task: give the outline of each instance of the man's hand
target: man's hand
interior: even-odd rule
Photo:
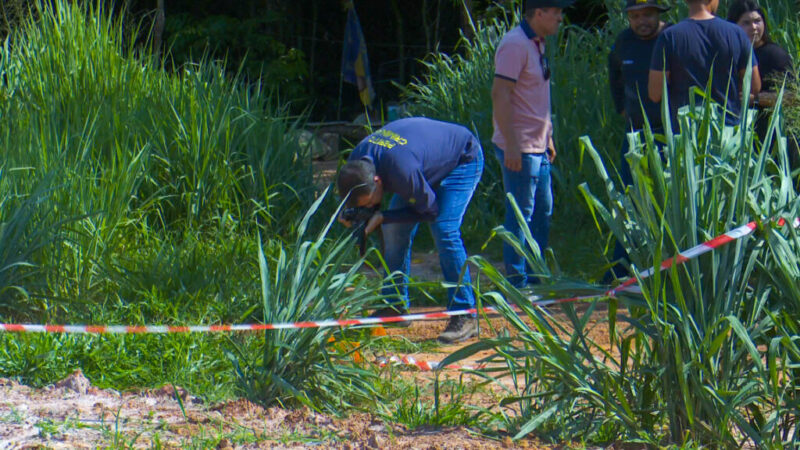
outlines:
[[[364,231],[367,235],[376,229],[382,224],[384,219],[382,214],[379,210],[370,218],[366,226]]]
[[[548,159],[551,163],[555,160],[557,152],[554,143],[554,141],[550,138],[547,150],[546,149]]]
[[[351,228],[353,224],[351,223],[353,222],[344,219],[342,214],[344,213],[344,210],[341,210],[337,218],[338,222],[339,222],[343,225],[348,228]]]
[[[504,166],[510,170],[516,172],[520,171],[522,167],[522,160],[521,153],[515,146],[514,150],[510,149],[504,151]]]

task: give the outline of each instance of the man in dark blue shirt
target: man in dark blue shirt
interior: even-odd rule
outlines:
[[[655,132],[661,132],[661,117],[659,104],[650,100],[647,93],[647,86],[653,49],[657,38],[667,26],[660,18],[660,13],[669,10],[669,7],[662,5],[659,0],[627,0],[626,11],[630,26],[619,35],[609,55],[609,79],[612,96],[616,110],[626,118],[626,132],[637,131],[644,129],[645,118]],[[628,149],[627,136],[623,141],[620,175],[625,186],[632,184],[630,168],[624,156]]]
[[[411,257],[411,244],[420,222],[430,222],[433,236],[439,253],[440,263],[445,281],[457,285],[466,259],[466,252],[460,234],[460,227],[465,213],[482,173],[484,160],[479,140],[466,128],[459,125],[422,118],[407,118],[392,122],[367,137],[356,146],[337,176],[337,185],[340,195],[347,198],[347,206],[374,208],[380,206],[384,193],[393,193],[388,209],[374,214],[367,224],[365,232],[370,233],[381,224],[384,243],[384,258],[390,273],[399,272],[402,276],[394,278],[393,283],[384,287],[385,298],[402,298],[402,305],[398,303],[372,314],[379,317],[403,315],[408,309],[408,290],[407,286]],[[439,339],[443,343],[459,342],[478,335],[477,322],[473,316],[453,316]],[[461,310],[474,308],[475,300],[469,285],[470,279],[469,270],[465,268],[464,283],[457,288],[448,288],[448,310]],[[351,225],[339,217],[346,226]]]
[[[671,9],[661,4],[660,0],[627,0],[625,9],[630,26],[618,36],[609,54],[609,80],[612,97],[616,110],[625,117],[626,132],[638,132],[644,128],[645,117],[654,133],[662,133],[660,104],[649,100],[647,87],[652,54],[656,39],[668,25],[660,19],[660,14]],[[628,258],[624,248],[618,240],[612,258],[617,262],[603,278],[603,283],[609,283],[616,277],[621,277],[627,275],[627,270],[619,261]],[[622,141],[620,164],[620,177],[624,186],[633,184],[630,166],[624,155],[629,151],[629,142],[626,135]]]
[[[739,121],[743,78],[750,60],[751,44],[746,34],[737,26],[715,16],[719,0],[686,0],[689,10],[689,17],[663,31],[656,41],[649,74],[648,91],[650,99],[655,102],[661,101],[663,95],[662,80],[666,76],[672,120],[676,121],[678,108],[689,104],[689,90],[694,86],[704,89],[711,79],[711,95],[713,100],[726,107],[725,121],[727,125],[736,125]],[[756,95],[760,89],[760,80],[756,58],[752,57],[752,68],[751,95]]]

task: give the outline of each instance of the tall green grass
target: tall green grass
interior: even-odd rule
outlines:
[[[354,362],[353,349],[348,347],[344,331],[340,329],[311,327],[270,330],[248,345],[236,346],[229,356],[236,370],[240,390],[250,398],[265,404],[300,402],[314,409],[341,412],[348,407],[374,399],[377,393],[374,387],[375,373]],[[306,226],[324,199],[324,193],[311,207],[299,225],[296,242],[287,250],[282,243],[271,241],[275,249],[265,249],[274,257],[267,259],[263,247],[259,252],[263,319],[264,323],[304,322],[329,319],[344,319],[360,315],[365,309],[381,302],[378,288],[358,272],[364,257],[355,265],[347,263],[354,252],[352,236],[331,243],[327,236],[338,215],[332,215],[324,229],[312,240],[305,240]],[[336,339],[343,341],[343,347],[335,344]]]
[[[37,12],[12,31],[0,52],[0,236],[0,322],[128,324],[231,323],[261,317],[265,307],[259,285],[259,232],[263,237],[263,259],[294,258],[294,250],[283,241],[308,222],[300,220],[314,198],[309,152],[296,139],[306,118],[292,115],[258,84],[245,84],[237,77],[225,76],[224,61],[205,61],[170,72],[143,47],[136,46],[132,38],[139,30],[125,30],[123,18],[113,18],[103,2],[37,2]],[[235,348],[223,336],[34,336],[2,334],[0,374],[41,386],[80,368],[99,386],[120,388],[176,383],[215,399],[234,394],[236,375],[224,353]],[[308,371],[305,366],[288,365],[279,370],[286,380]],[[237,338],[236,345],[252,349],[258,345],[255,336]],[[282,348],[286,334],[269,338],[272,346]],[[330,313],[321,305],[314,318],[328,318]]]
[[[478,257],[472,258],[500,290],[486,294],[518,333],[514,338],[500,332],[494,340],[478,343],[451,356],[446,363],[493,346],[497,353],[486,361],[504,363],[505,368],[481,371],[488,380],[511,377],[497,420],[518,438],[533,432],[555,440],[580,438],[601,442],[623,440],[658,445],[687,443],[734,448],[750,443],[765,448],[784,448],[796,441],[798,358],[797,347],[798,239],[795,229],[775,225],[778,218],[794,219],[800,212],[800,201],[791,181],[785,141],[776,130],[780,112],[776,112],[763,148],[755,143],[752,112],[736,128],[726,127],[720,108],[707,101],[703,107],[687,108],[679,112],[680,134],[665,136],[664,162],[651,132],[642,141],[633,135],[631,149],[627,156],[633,170],[634,186],[618,188],[588,137],[581,138],[584,150],[595,166],[604,189],[598,197],[586,182],[580,187],[594,216],[610,229],[627,250],[642,293],[608,300],[607,316],[611,349],[590,339],[589,318],[599,305],[596,301],[583,310],[567,305],[563,309],[570,322],[562,325],[544,309],[531,307],[530,303]],[[640,272],[684,250],[753,220],[760,223],[756,234],[728,244],[708,254],[642,280]],[[529,322],[521,320],[508,304],[519,306]],[[628,311],[618,315],[621,305]]]
[[[101,2],[90,2],[85,6],[66,1],[37,3],[38,12],[9,35],[0,54],[0,141],[2,165],[8,190],[23,197],[45,182],[46,198],[38,201],[42,230],[59,228],[61,239],[37,253],[32,246],[26,261],[46,271],[49,285],[35,294],[61,304],[73,297],[95,302],[113,298],[119,288],[107,278],[119,256],[161,245],[162,241],[191,239],[218,234],[217,230],[254,236],[258,229],[270,234],[292,231],[297,216],[313,195],[309,154],[296,138],[305,118],[292,116],[257,84],[247,85],[224,74],[223,62],[207,61],[172,72],[164,71],[162,62],[134,44],[137,31],[124,30],[122,18],[114,19]],[[11,202],[3,202],[3,218],[14,216]],[[75,305],[60,304],[62,312]]]
[[[275,186],[290,185],[300,194],[309,184],[310,166],[308,156],[294,138],[302,119],[293,120],[259,85],[247,86],[235,79],[227,79],[222,66],[216,62],[185,66],[176,74],[163,71],[161,62],[142,52],[125,36],[122,24],[96,4],[85,9],[66,2],[42,7],[39,21],[27,23],[10,37],[0,61],[4,98],[15,121],[6,124],[10,162],[46,171],[53,166],[67,166],[86,176],[106,192],[119,185],[117,195],[106,194],[105,204],[94,199],[104,194],[93,191],[70,199],[77,208],[120,212],[125,208],[144,209],[151,224],[169,226],[176,222],[202,223],[227,210],[245,218],[260,213],[269,218],[275,211]],[[292,212],[291,190],[287,189],[282,209]]]

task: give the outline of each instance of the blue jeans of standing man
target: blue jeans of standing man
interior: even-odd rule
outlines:
[[[435,188],[439,214],[431,224],[431,230],[439,255],[441,270],[446,282],[457,284],[467,257],[460,230],[467,207],[480,180],[484,165],[484,154],[480,151],[472,161],[460,164]],[[400,298],[408,309],[408,275],[410,267],[412,243],[420,223],[393,223],[382,225],[382,232],[384,243],[384,258],[390,272],[400,271],[403,275],[395,277],[394,283],[385,285],[382,292],[386,298]],[[471,278],[467,267],[464,277],[464,284],[456,288],[448,288],[448,310],[457,310],[474,308],[475,300],[469,285]],[[407,206],[407,202],[395,194],[390,201],[389,210]],[[472,145],[479,145],[476,140]]]
[[[520,171],[512,171],[504,166],[504,151],[495,145],[495,152],[502,168],[504,189],[506,193],[511,193],[518,205],[533,238],[543,253],[547,247],[553,208],[553,197],[551,185],[551,164],[546,154],[522,154],[522,167]],[[517,253],[512,246],[504,243],[503,250],[503,257],[508,281],[517,287],[523,287],[528,283],[534,283],[538,281],[523,256]],[[521,242],[525,242],[523,232],[517,220],[510,202],[506,199],[506,207],[504,227]]]

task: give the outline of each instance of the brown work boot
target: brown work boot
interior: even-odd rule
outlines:
[[[460,315],[451,317],[444,331],[439,336],[437,340],[442,344],[451,344],[461,342],[474,337],[477,337],[479,332],[477,318],[471,317],[468,315]]]

